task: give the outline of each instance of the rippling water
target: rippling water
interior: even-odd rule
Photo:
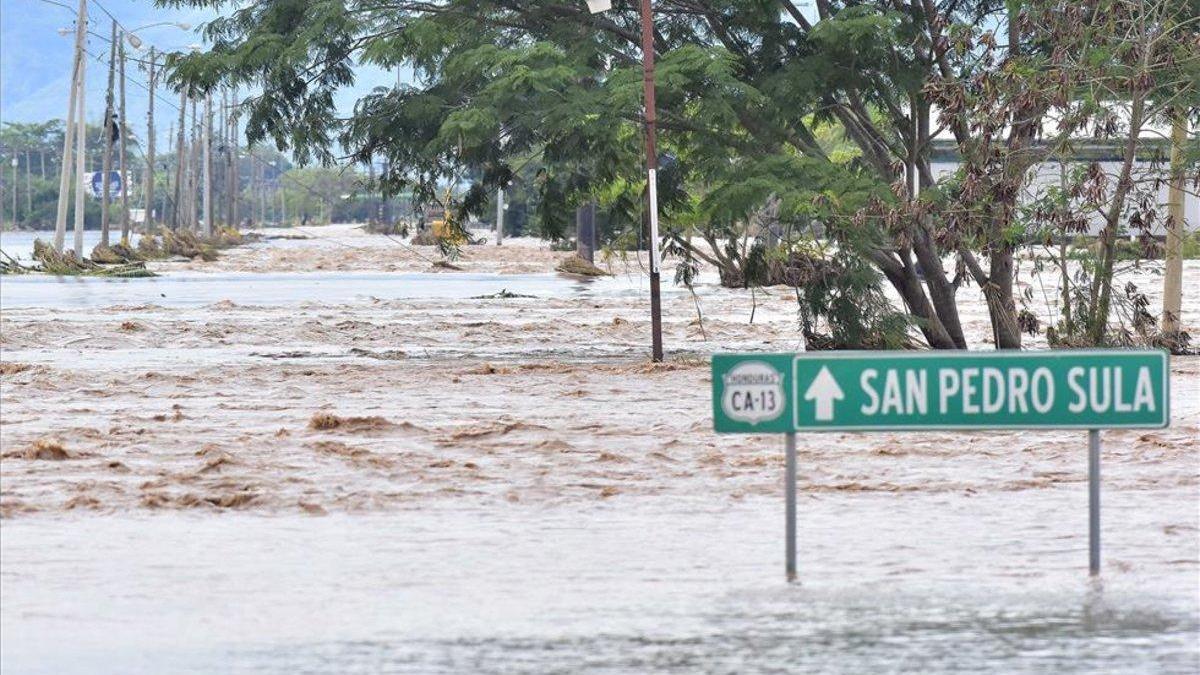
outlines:
[[[0,280],[0,301],[6,309],[25,307],[76,309],[126,305],[152,304],[167,307],[194,307],[225,300],[271,306],[301,303],[311,300],[333,303],[378,299],[461,299],[506,292],[543,297],[600,294],[608,296],[639,292],[640,283],[625,276],[583,281],[554,274],[471,274],[407,273],[395,274],[338,272],[322,273],[199,273],[173,272],[161,277],[129,279],[108,279],[83,277],[7,276]]]
[[[1200,673],[1200,538],[1195,441],[1200,401],[1198,360],[1174,360],[1172,429],[1105,433],[1102,583],[1088,578],[1085,434],[831,434],[800,437],[800,584],[784,584],[780,438],[717,436],[710,432],[707,369],[690,356],[719,350],[798,350],[794,300],[786,293],[700,287],[697,302],[682,288],[664,287],[664,333],[677,370],[643,369],[648,335],[645,280],[627,275],[586,283],[551,274],[277,273],[174,271],[165,277],[129,280],[9,277],[0,279],[4,360],[32,366],[4,377],[3,450],[58,435],[74,457],[65,462],[4,458],[2,502],[14,515],[0,521],[0,670],[6,673],[317,672],[965,672]],[[387,418],[378,428],[320,431],[309,424],[316,411]],[[980,348],[985,311],[975,292],[962,291],[964,319]],[[229,495],[251,496],[240,508],[213,505]],[[471,300],[505,290],[535,298]]]
[[[1086,577],[1086,496],[1077,488],[977,497],[861,494],[803,497],[800,506],[800,584],[782,582],[782,502],[757,499],[731,505],[695,497],[666,508],[655,500],[625,500],[615,507],[566,508],[434,509],[316,518],[241,516],[165,516],[17,521],[3,523],[4,672],[314,672],[736,672],[780,670],[808,672],[1195,672],[1197,661],[1196,531],[1166,533],[1162,526],[1173,519],[1143,493],[1121,492],[1109,497],[1107,516],[1122,534],[1105,541],[1106,575],[1102,585]],[[1195,503],[1189,494],[1165,502]]]

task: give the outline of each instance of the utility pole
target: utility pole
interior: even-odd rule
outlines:
[[[128,126],[126,120],[126,113],[125,44],[123,39],[119,47],[119,116],[118,120],[120,132],[120,164],[122,215],[122,224],[121,241],[122,245],[128,246],[130,229],[129,198],[130,185],[127,167],[127,148]]]
[[[76,170],[75,210],[74,215],[74,252],[77,259],[83,260],[83,243],[85,219],[85,193],[82,183],[86,167],[86,57],[84,53],[86,41],[86,0],[81,0],[81,8],[79,12],[80,33],[78,42],[79,58],[77,109],[75,119],[77,127],[75,134],[76,148],[75,152]]]
[[[238,90],[235,86],[231,94],[233,106],[231,120],[231,140],[232,156],[231,160],[232,168],[231,182],[233,195],[232,199],[234,224],[236,228],[239,218],[240,176],[239,126]]]
[[[199,232],[196,200],[198,187],[200,139],[199,128],[199,117],[197,113],[198,103],[195,97],[191,97],[191,130],[187,174],[188,181],[187,190],[188,213],[188,228],[194,232]]]
[[[67,124],[64,130],[64,142],[62,160],[60,171],[60,186],[57,204],[54,246],[56,252],[62,253],[65,243],[66,223],[68,203],[72,181],[72,144],[75,127],[75,117],[79,107],[78,98],[82,96],[81,73],[86,67],[83,55],[87,20],[87,0],[80,0],[76,23],[75,47],[68,107]],[[77,190],[82,188],[77,184]]]
[[[266,223],[266,167],[263,166],[263,161],[262,157],[254,157],[251,166],[254,172],[254,192],[258,197],[258,223]]]
[[[184,155],[187,97],[186,89],[180,89],[180,99],[177,142],[176,151],[176,174],[174,207],[172,217],[172,227],[177,231],[185,224],[181,218],[183,202],[185,177],[184,170]]]
[[[501,246],[504,230],[504,215],[505,209],[504,196],[504,187],[499,187],[497,193],[496,237],[496,245]]]
[[[203,181],[203,215],[204,221],[203,232],[204,236],[211,236],[213,232],[212,213],[212,170],[213,166],[211,155],[212,109],[210,92],[205,92],[204,115],[202,133]]]
[[[19,160],[17,157],[16,147],[12,148],[13,155],[11,160],[12,174],[12,185],[11,189],[12,205],[12,222],[15,228],[18,218],[17,204],[18,194],[18,174]]]
[[[31,169],[31,160],[30,151],[27,147],[24,152],[25,158],[25,174],[27,218],[31,216],[32,212]]]
[[[1165,271],[1162,328],[1163,333],[1177,333],[1180,329],[1180,317],[1182,302],[1182,239],[1184,231],[1185,212],[1184,205],[1184,170],[1183,147],[1186,141],[1186,118],[1180,110],[1173,115],[1172,130],[1169,193],[1169,215],[1165,251]]]
[[[641,37],[643,57],[643,75],[647,189],[646,217],[649,227],[651,269],[650,281],[652,338],[652,361],[659,362],[663,361],[661,323],[660,271],[657,189],[657,170],[655,85],[654,80],[655,61],[654,30],[651,0],[640,0]],[[598,13],[611,9],[611,0],[587,0],[590,13]]]
[[[148,230],[153,230],[156,223],[154,204],[155,188],[155,134],[154,121],[155,87],[156,74],[155,69],[155,49],[150,46],[148,57],[148,80],[149,98],[147,118],[146,178],[144,192],[144,202],[146,211],[145,223]]]
[[[642,40],[647,179],[648,177],[647,208],[649,221],[651,270],[650,277],[652,338],[652,361],[663,362],[663,353],[661,319],[659,234],[658,223],[656,125],[655,86],[654,78],[655,56],[653,21],[651,0],[641,0],[641,36]]]
[[[114,108],[115,66],[118,37],[116,20],[112,20],[110,50],[104,126],[104,147],[102,171],[101,237],[100,246],[109,247],[111,187],[110,177],[112,173],[113,149],[113,133],[115,129]]]
[[[225,185],[224,190],[226,202],[226,226],[236,228],[237,224],[235,211],[236,199],[236,150],[235,133],[233,129],[233,110],[230,104],[230,91],[227,87],[223,92],[223,115],[222,134],[224,139],[225,155]]]

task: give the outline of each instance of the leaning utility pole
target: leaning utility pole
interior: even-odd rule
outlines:
[[[1169,203],[1169,213],[1165,251],[1165,267],[1162,328],[1163,333],[1177,333],[1180,329],[1180,316],[1182,304],[1182,239],[1184,231],[1185,210],[1184,205],[1184,168],[1183,147],[1186,141],[1186,118],[1182,112],[1177,112],[1173,115],[1170,162]]]
[[[213,166],[211,155],[212,115],[211,93],[205,92],[204,116],[202,132],[203,180],[203,216],[204,220],[203,233],[207,236],[211,236],[214,230],[212,226],[212,170]]]
[[[126,96],[125,63],[126,59],[124,41],[122,40],[119,47],[119,116],[118,120],[120,132],[120,168],[122,212],[122,222],[121,241],[122,245],[128,246],[130,230],[129,195],[130,187],[127,168],[127,148],[128,126],[126,122]]]
[[[85,219],[85,192],[82,185],[86,161],[86,56],[84,52],[86,37],[86,0],[81,0],[81,8],[79,12],[80,35],[78,43],[80,66],[78,73],[78,86],[75,141],[76,181],[74,223],[74,251],[76,258],[82,260],[83,256],[83,243]]]
[[[112,20],[109,64],[104,126],[104,147],[102,171],[101,237],[100,246],[109,247],[111,184],[110,177],[112,173],[113,134],[115,127],[114,110],[115,63],[118,37],[116,20]]]
[[[76,24],[75,48],[68,107],[67,124],[64,130],[64,140],[62,161],[60,169],[60,185],[56,213],[56,222],[54,244],[55,251],[61,253],[64,249],[68,203],[72,182],[72,142],[75,129],[75,116],[80,106],[77,99],[83,95],[81,84],[81,72],[85,69],[84,50],[87,20],[87,0],[80,0]],[[76,185],[78,191],[82,186]]]
[[[156,224],[154,205],[155,181],[155,139],[154,116],[155,92],[155,48],[149,47],[148,80],[149,98],[147,120],[146,176],[144,189],[145,221],[147,228],[152,229]]]

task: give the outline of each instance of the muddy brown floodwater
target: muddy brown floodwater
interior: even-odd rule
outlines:
[[[206,670],[231,662],[252,670],[538,671],[761,670],[788,665],[813,670],[892,670],[891,639],[911,641],[904,662],[928,671],[1061,669],[1196,672],[1199,634],[1200,358],[1172,358],[1172,425],[1164,430],[1104,432],[1105,591],[1086,586],[1085,437],[1079,432],[995,433],[800,434],[801,568],[822,579],[782,594],[781,492],[783,459],[778,438],[712,434],[708,355],[718,350],[800,350],[793,297],[781,289],[754,293],[718,288],[708,274],[696,295],[670,287],[664,299],[665,365],[647,362],[646,284],[636,257],[611,262],[615,278],[589,284],[551,274],[561,254],[525,239],[467,249],[460,273],[431,268],[434,251],[337,225],[229,252],[215,263],[161,264],[165,278],[127,281],[8,281],[0,319],[0,454],[4,672],[129,671]],[[973,346],[986,349],[986,311],[975,287],[959,291]],[[1125,273],[1158,305],[1161,280],[1151,266]],[[1200,304],[1185,299],[1184,326],[1200,335]],[[1053,302],[1051,280],[1026,279],[1035,296]],[[339,616],[339,627],[298,619],[324,610]],[[1188,261],[1184,288],[1200,288],[1200,265]],[[81,636],[71,648],[44,639],[63,630]],[[461,563],[493,576],[494,583],[451,571]],[[398,615],[370,598],[389,597]]]

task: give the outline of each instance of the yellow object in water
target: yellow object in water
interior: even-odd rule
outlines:
[[[456,244],[461,244],[465,242],[465,237],[460,228],[453,227],[448,211],[442,217],[431,219],[430,226],[433,234],[437,239],[450,242]]]

